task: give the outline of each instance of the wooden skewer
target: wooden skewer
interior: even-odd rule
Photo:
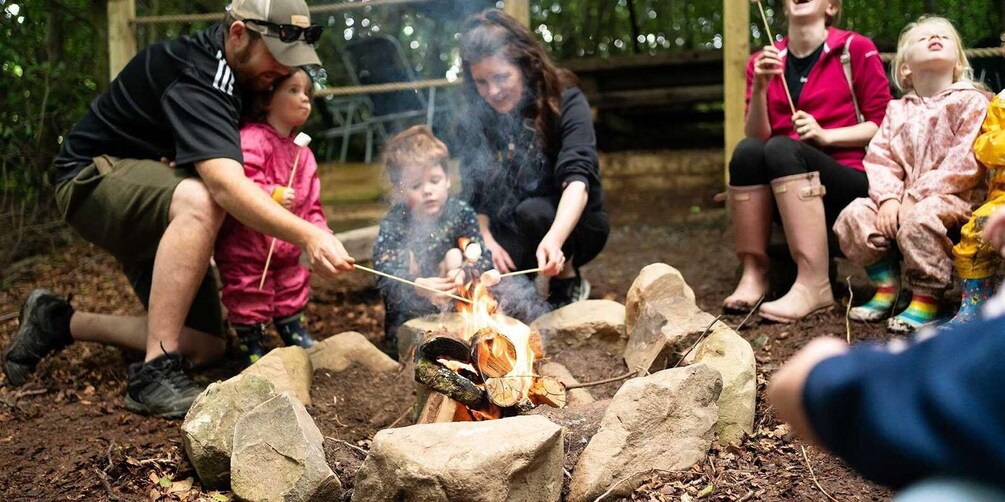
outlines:
[[[765,32],[769,40],[770,45],[774,43],[774,39],[769,26],[761,0],[752,0],[757,3],[763,23],[765,28]],[[782,79],[783,87],[785,91],[791,111],[793,115],[796,113],[796,109],[786,81],[783,67],[783,72],[778,76]]]
[[[412,281],[388,274],[360,265],[354,263],[354,268],[404,283],[439,294],[464,302],[471,304],[472,300],[468,299],[446,292],[438,290],[437,289],[422,285]]]
[[[290,189],[294,180],[298,165],[299,159],[304,148],[309,145],[311,139],[309,135],[300,132],[295,138],[294,142],[298,148],[291,171],[289,179],[287,184],[286,189]],[[268,270],[277,239],[274,236],[271,240],[269,249],[258,289],[260,292],[263,288]]]
[[[510,277],[512,276],[521,275],[540,272],[543,269],[539,267],[537,268],[529,269],[511,272],[503,274],[500,274],[500,278]]]

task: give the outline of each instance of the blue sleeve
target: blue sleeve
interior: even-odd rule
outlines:
[[[867,478],[896,488],[929,476],[959,476],[999,485],[1005,483],[1005,372],[1005,316],[987,320],[980,320],[945,332],[898,353],[876,346],[859,346],[843,355],[822,361],[811,372],[804,387],[803,402],[812,426],[825,445]]]

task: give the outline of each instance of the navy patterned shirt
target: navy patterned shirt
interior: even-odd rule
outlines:
[[[381,222],[378,236],[373,249],[374,268],[379,271],[410,280],[422,277],[434,277],[439,275],[438,267],[450,249],[458,247],[459,238],[468,238],[482,246],[483,253],[473,267],[478,274],[493,268],[491,255],[484,243],[474,211],[467,203],[455,198],[449,198],[438,218],[428,221],[415,221],[403,203],[395,204]],[[410,285],[378,276],[377,285],[388,308],[409,310],[430,306],[428,300],[417,295]]]

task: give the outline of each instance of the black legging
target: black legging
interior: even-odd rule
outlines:
[[[854,199],[868,196],[868,180],[865,172],[850,168],[835,161],[832,157],[812,146],[785,136],[775,136],[766,141],[747,137],[737,145],[729,164],[730,186],[748,186],[769,184],[772,180],[791,175],[802,174],[813,171],[819,172],[820,180],[826,191],[823,201],[828,228],[832,227],[839,213]]]
[[[516,228],[490,219],[493,237],[510,255],[518,270],[533,268],[538,266],[535,254],[538,245],[550,229],[556,217],[558,200],[538,197],[526,199],[517,205],[513,219]],[[595,211],[585,210],[581,216],[577,224],[561,249],[567,260],[571,260],[576,268],[586,264],[597,256],[605,245],[610,231],[609,221],[606,212],[599,210]]]

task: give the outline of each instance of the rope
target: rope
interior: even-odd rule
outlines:
[[[365,0],[310,6],[308,9],[312,14],[338,12],[371,7],[420,3],[425,3],[433,0]],[[132,21],[134,25],[167,23],[190,22],[218,21],[223,19],[223,12],[206,14],[183,14],[137,17]]]
[[[437,87],[446,87],[460,84],[462,79],[449,80],[445,79],[434,79],[409,82],[397,82],[380,84],[319,89],[314,95],[321,96],[341,96],[361,94],[381,93],[405,90],[416,90]]]

